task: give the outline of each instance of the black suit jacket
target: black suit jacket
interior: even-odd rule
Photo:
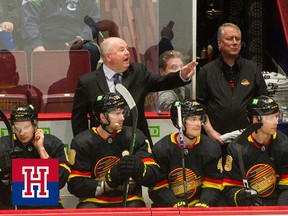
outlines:
[[[179,72],[175,73],[171,73],[165,76],[163,76],[149,72],[143,64],[132,63],[127,71],[123,72],[122,83],[130,93],[134,99],[138,109],[138,127],[147,137],[151,139],[148,128],[148,124],[144,112],[144,104],[145,98],[149,92],[154,92],[171,89],[188,84],[190,82],[184,82],[180,77]],[[92,103],[97,95],[104,95],[108,93],[109,89],[103,69],[103,65],[100,68],[90,73],[84,75],[79,78],[78,85],[75,92],[72,113],[72,123],[73,135],[75,136],[79,133],[89,128],[87,114],[90,114],[90,127],[98,126],[92,111]],[[124,123],[126,125],[132,125],[132,120],[129,116]]]

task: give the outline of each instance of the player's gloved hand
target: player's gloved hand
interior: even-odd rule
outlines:
[[[124,174],[120,167],[120,163],[118,162],[112,167],[110,169],[106,174],[105,176],[105,180],[109,187],[114,188],[118,188],[116,187],[122,184],[128,179]]]
[[[208,208],[209,206],[208,205],[204,203],[199,202],[197,203],[196,203],[194,207],[201,208]]]
[[[187,203],[184,201],[180,201],[176,203],[172,206],[175,208],[182,207],[187,207]]]
[[[6,176],[11,173],[11,161],[10,157],[9,152],[5,152],[0,154],[0,177],[1,179],[6,178],[3,176]]]
[[[236,206],[263,206],[263,204],[261,200],[257,195],[257,191],[253,189],[246,189],[242,188],[242,189],[237,190],[234,195],[234,202]]]
[[[130,177],[134,179],[134,180],[138,180],[143,178],[146,172],[146,167],[140,158],[134,155],[130,155],[121,158],[119,164],[121,170],[125,175],[127,178]]]

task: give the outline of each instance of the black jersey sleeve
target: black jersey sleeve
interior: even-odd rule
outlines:
[[[10,200],[11,190],[11,184],[4,184],[0,178],[0,205],[5,205],[10,204],[8,203],[12,200]]]
[[[89,146],[82,142],[77,142],[79,141],[78,136],[77,137],[72,139],[70,152],[69,159],[71,170],[71,174],[69,178],[68,185],[68,191],[72,194],[79,198],[86,197],[84,198],[95,197],[95,194],[98,183],[98,181],[94,179],[91,179],[91,167],[92,165],[90,161],[90,157],[87,157],[87,155],[90,155],[90,150]]]
[[[223,191],[224,199],[226,200],[226,204],[229,206],[234,206],[236,205],[234,200],[234,196],[236,192],[242,188],[244,187],[230,186],[229,187],[225,187]]]
[[[280,206],[287,206],[288,204],[288,189],[284,189],[286,190],[282,190],[279,195],[277,202],[277,205]]]
[[[153,207],[171,207],[175,204],[180,201],[174,194],[169,187],[162,187],[160,188],[155,190],[149,190],[149,196],[150,198],[153,202]]]
[[[203,203],[209,206],[217,206],[218,202],[221,195],[222,187],[222,175],[223,171],[222,162],[222,153],[219,144],[211,140],[208,136],[202,135],[201,138],[201,152],[202,170],[204,179],[202,181],[202,190],[199,201],[201,203]]]
[[[79,198],[89,198],[95,197],[96,190],[97,188],[98,182],[97,180],[83,177],[78,176],[80,177],[75,177],[71,178],[68,182],[68,191],[72,194]]]
[[[203,188],[203,190],[202,190],[199,202],[202,203],[203,203],[209,206],[217,206],[221,196],[221,190],[214,188]]]
[[[48,133],[45,137],[44,145],[46,150],[49,155],[50,158],[54,158],[59,159],[59,189],[63,188],[65,185],[68,179],[70,174],[70,170],[69,166],[68,159],[65,147],[62,141],[56,137],[52,135],[48,135]]]
[[[229,206],[235,206],[234,197],[235,194],[239,189],[244,188],[243,184],[243,180],[241,176],[241,172],[239,166],[237,152],[235,145],[236,141],[235,141],[230,144],[229,145],[227,151],[228,153],[225,160],[224,170],[223,177],[223,185],[224,187],[223,192],[226,202]]]
[[[274,162],[277,172],[279,175],[279,183],[278,181],[279,194],[277,202],[277,205],[288,205],[288,162],[287,164],[288,152],[287,143],[288,137],[283,133],[279,131],[277,131],[277,146],[275,143],[273,146]],[[274,156],[277,155],[277,157]]]

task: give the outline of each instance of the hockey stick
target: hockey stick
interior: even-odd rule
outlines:
[[[132,155],[133,153],[136,140],[136,131],[138,119],[138,110],[135,102],[133,98],[127,89],[121,84],[117,84],[115,87],[117,91],[121,94],[127,103],[131,113],[132,117],[132,122],[133,120],[132,127],[132,140],[130,144],[129,151],[129,155]],[[129,189],[129,180],[124,183],[124,189],[122,203],[122,204],[125,208],[127,204],[127,197]]]
[[[4,113],[4,112],[0,110],[0,116],[4,123],[8,131],[9,135],[11,139],[11,143],[12,151],[11,153],[15,152],[14,151],[14,143],[13,130],[11,125],[7,117]]]
[[[178,122],[179,132],[180,144],[181,152],[182,170],[183,180],[184,198],[184,199],[186,203],[187,195],[187,190],[186,173],[185,163],[184,148],[183,132],[182,127],[182,120],[181,109],[181,105],[180,100],[177,106]]]
[[[11,139],[11,146],[12,150],[10,151],[8,151],[8,157],[7,157],[11,164],[11,169],[12,167],[11,155],[13,155],[15,147],[14,144],[13,130],[11,125],[7,117],[1,109],[0,111],[0,116],[6,127],[8,131],[9,135]],[[17,205],[15,205],[15,210],[17,210]],[[11,176],[10,177],[11,179]]]
[[[236,142],[236,149],[237,151],[239,164],[242,177],[243,181],[243,184],[246,190],[249,190],[250,188],[248,181],[246,177],[244,164],[242,154],[242,150],[243,144],[253,132],[259,129],[264,124],[262,123],[256,123],[247,127],[238,138]]]
[[[12,150],[9,152],[9,156],[13,158],[17,157],[17,154],[21,153],[23,150],[18,147],[15,147],[14,140],[14,135],[12,127],[7,117],[4,113],[4,112],[0,110],[0,116],[4,123],[8,131],[9,135],[11,139],[11,146]]]
[[[132,115],[133,122],[132,125],[132,134],[133,136],[132,141],[130,145],[129,153],[130,155],[134,153],[133,152],[135,144],[136,138],[136,134],[135,132],[137,127],[138,119],[138,110],[135,102],[132,96],[129,92],[123,85],[119,83],[119,84],[116,85],[116,89],[123,97],[127,103],[129,108]]]
[[[244,130],[245,129],[238,129],[240,130],[236,130],[229,132],[226,133],[221,135],[220,138],[221,139],[223,143],[227,143],[228,144],[232,142],[234,140],[240,135],[241,135]]]
[[[257,198],[257,191],[251,189],[247,179],[242,155],[242,150],[243,144],[253,132],[259,129],[264,124],[262,123],[256,123],[247,127],[238,138],[236,142],[236,150],[237,152],[239,165],[242,177],[243,185],[245,189],[246,192],[250,192],[251,196],[256,196]],[[254,205],[257,206],[263,206],[261,199],[257,199],[257,200]]]

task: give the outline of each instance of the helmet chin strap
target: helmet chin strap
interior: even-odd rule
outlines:
[[[186,132],[186,128],[184,124],[185,131],[184,129],[183,132],[184,136],[191,140],[195,139],[197,137],[191,137],[187,136]]]
[[[101,127],[108,133],[109,133],[111,136],[114,132],[115,131],[111,132],[107,130],[107,126],[111,124],[110,123],[109,119],[105,116],[106,120],[107,120],[108,124],[106,124],[102,122],[100,122]]]
[[[261,123],[262,119],[262,116],[257,116],[258,123]],[[255,134],[258,134],[258,130],[259,130],[258,128],[255,132]]]

